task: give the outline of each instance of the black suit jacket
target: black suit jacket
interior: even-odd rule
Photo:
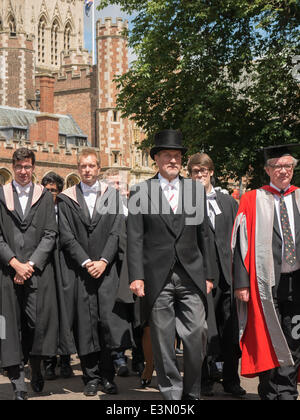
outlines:
[[[159,183],[158,175],[153,178],[135,187],[135,191],[131,191],[129,203],[128,228],[128,265],[130,282],[137,280],[145,280],[145,296],[142,300],[142,317],[144,321],[148,319],[155,301],[166,284],[168,277],[176,262],[181,265],[185,272],[194,282],[198,286],[206,307],[206,279],[214,279],[213,263],[213,247],[209,233],[205,191],[203,191],[203,207],[204,217],[200,224],[192,225],[186,225],[186,215],[184,211],[180,214],[162,214],[162,205],[168,205]],[[140,211],[137,215],[132,211],[136,193],[140,195],[139,201],[146,211]],[[179,203],[182,203],[184,186],[182,177],[180,179],[180,196]],[[188,180],[191,184],[195,188],[195,181]]]
[[[215,244],[216,258],[216,277],[215,286],[217,286],[217,281],[220,276],[220,269],[226,282],[230,287],[232,284],[232,268],[231,245],[231,238],[233,226],[238,209],[238,204],[234,198],[229,195],[224,194],[218,191],[216,200],[219,207],[222,212],[221,214],[215,216],[215,226],[214,228],[210,222],[210,230]]]

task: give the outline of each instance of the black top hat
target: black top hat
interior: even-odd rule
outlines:
[[[150,155],[153,160],[154,160],[155,153],[156,154],[162,150],[180,150],[184,155],[187,151],[187,148],[183,147],[182,144],[183,136],[181,132],[177,130],[173,130],[169,129],[168,130],[164,130],[160,132],[155,135],[155,145],[150,151]]]
[[[299,156],[300,148],[300,144],[294,143],[292,144],[284,145],[270,146],[263,149],[264,150],[264,154],[265,162],[266,162],[270,159],[279,158],[285,156],[292,156],[296,158]]]

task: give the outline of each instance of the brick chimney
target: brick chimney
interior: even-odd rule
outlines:
[[[59,118],[54,115],[54,85],[55,79],[52,75],[46,74],[41,74],[36,76],[37,84],[40,88],[40,115],[36,117],[38,125],[38,131],[39,141],[45,143],[52,143],[57,148],[59,141]]]

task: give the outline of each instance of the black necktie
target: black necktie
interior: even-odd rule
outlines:
[[[287,263],[291,266],[294,266],[296,262],[296,251],[289,220],[286,204],[284,198],[284,193],[285,192],[281,191],[280,200],[280,214],[284,245],[284,258]]]

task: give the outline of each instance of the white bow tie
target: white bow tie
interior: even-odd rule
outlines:
[[[99,190],[99,186],[98,183],[94,184],[93,186],[89,186],[85,184],[83,184],[83,192],[86,193],[93,193],[97,194]]]
[[[24,187],[19,185],[16,185],[16,189],[18,194],[21,195],[29,195],[31,187],[31,185],[29,184]]]

